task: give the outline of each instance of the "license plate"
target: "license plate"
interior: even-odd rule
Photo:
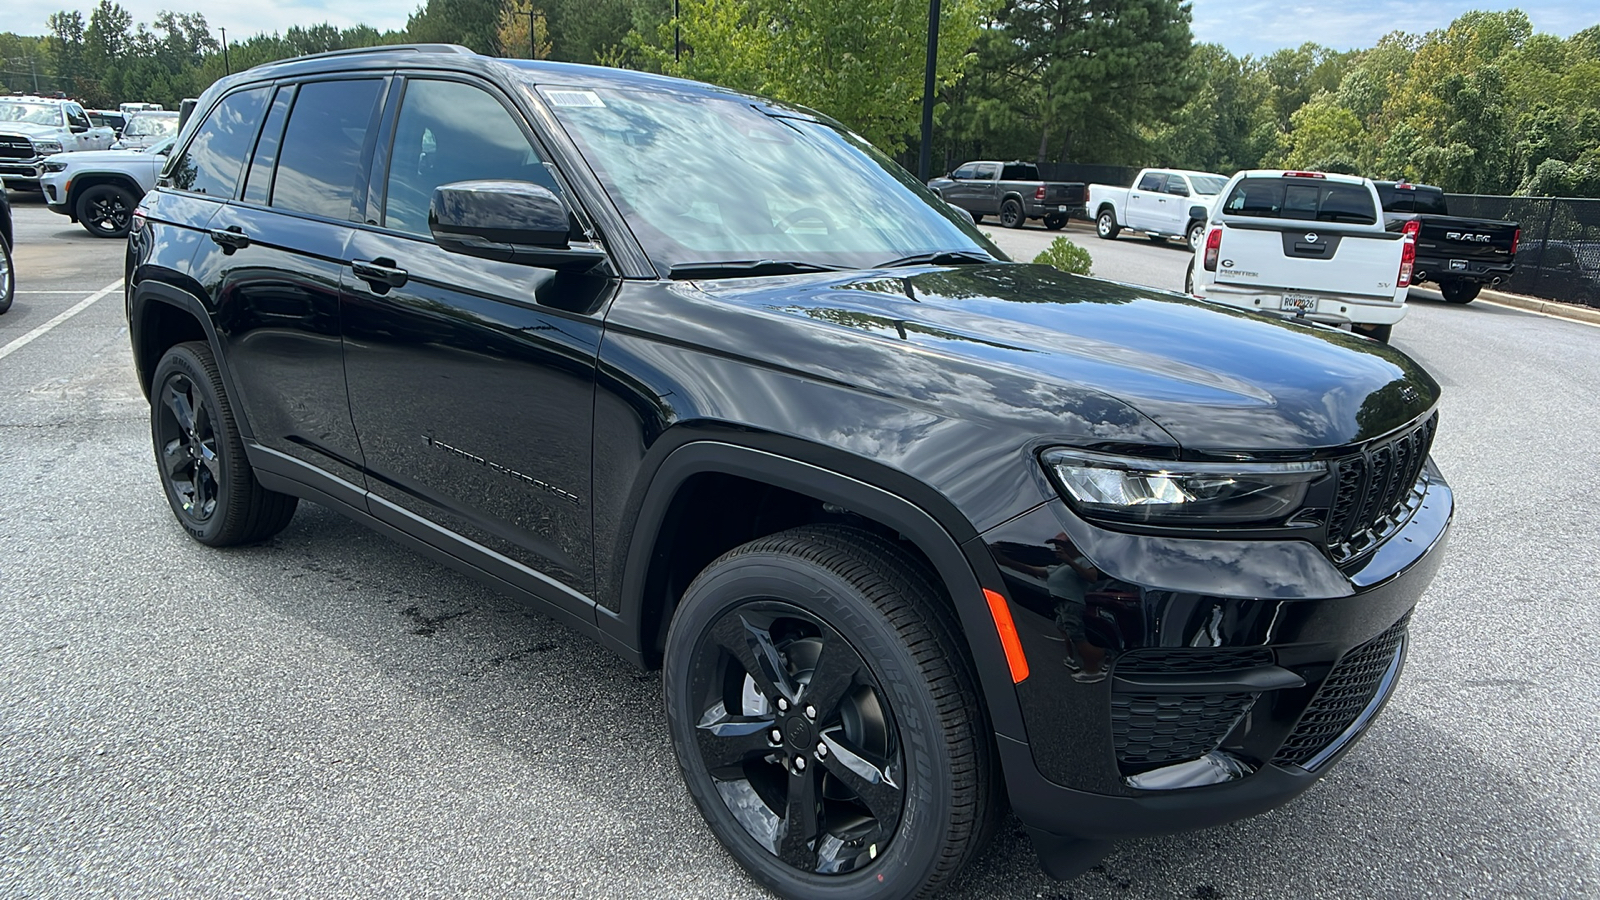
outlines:
[[[1286,293],[1282,296],[1281,308],[1286,310],[1315,311],[1316,307],[1316,298],[1310,295],[1290,293]]]
[[[1067,212],[1068,207],[1064,205],[1060,205],[1058,208],[1058,212]]]
[[[1451,259],[1449,262],[1449,268],[1453,271],[1464,271],[1468,269],[1468,261],[1464,259]]]

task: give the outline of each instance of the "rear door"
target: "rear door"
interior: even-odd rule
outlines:
[[[1223,200],[1223,228],[1216,282],[1272,290],[1294,290],[1350,296],[1393,299],[1403,246],[1402,235],[1383,230],[1375,191],[1366,184],[1307,177],[1262,176],[1241,179]]]
[[[1126,227],[1138,230],[1162,230],[1163,217],[1161,211],[1166,202],[1165,191],[1167,176],[1161,172],[1150,171],[1145,173],[1136,185],[1129,191],[1127,207],[1125,211]]]
[[[973,180],[969,188],[969,208],[978,214],[990,215],[999,213],[999,203],[998,180],[1001,166],[997,163],[979,163],[974,168]]]
[[[1165,187],[1163,202],[1159,203],[1162,226],[1160,230],[1173,234],[1182,234],[1187,230],[1191,191],[1187,178],[1180,174],[1169,173]]]

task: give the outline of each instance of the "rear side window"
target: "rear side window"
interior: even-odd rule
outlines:
[[[294,95],[294,88],[290,86],[279,89],[268,111],[265,123],[249,168],[243,197],[245,201],[265,205],[269,200],[274,167],[290,105]]]
[[[345,220],[349,220],[356,187],[360,180],[363,152],[382,84],[378,79],[314,82],[301,85],[291,111],[279,154],[270,203],[273,207]]]
[[[1377,222],[1377,211],[1371,195],[1364,185],[1277,178],[1248,178],[1238,182],[1223,205],[1227,215],[1313,221],[1370,224]]]
[[[261,87],[228,95],[216,106],[197,130],[196,135],[171,169],[171,183],[178,189],[220,198],[230,198],[234,196],[245,158],[253,143],[270,87]]]
[[[975,167],[975,171],[972,177],[976,180],[993,180],[997,173],[999,167],[995,164],[980,164]]]
[[[1036,181],[1040,180],[1036,166],[1031,165],[1019,164],[1005,165],[1002,173],[1001,180],[1010,181]]]
[[[419,235],[429,235],[428,213],[432,192],[440,185],[469,180],[502,180],[534,182],[560,194],[557,185],[512,115],[496,98],[478,87],[454,81],[416,79],[408,82],[396,127],[387,187],[384,226]]]
[[[1137,190],[1152,192],[1160,192],[1164,190],[1166,178],[1165,173],[1149,172],[1141,179],[1136,187]]]

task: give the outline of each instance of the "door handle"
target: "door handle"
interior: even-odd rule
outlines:
[[[409,276],[405,270],[398,268],[394,260],[381,257],[373,260],[356,260],[351,263],[352,268],[357,277],[366,282],[375,290],[381,292],[391,288],[399,288],[407,283]]]
[[[209,234],[214,243],[222,247],[225,253],[248,247],[250,243],[250,238],[244,234],[241,228],[235,225],[222,229],[212,229]]]

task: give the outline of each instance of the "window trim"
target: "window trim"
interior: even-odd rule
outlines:
[[[285,91],[291,92],[289,111],[285,114],[283,123],[277,134],[278,151],[281,151],[283,137],[299,91],[300,83],[292,81],[272,82],[273,94],[268,99],[262,121],[242,172],[241,183],[236,191],[236,201],[239,205],[254,208],[271,208],[270,203],[276,180],[278,153],[275,153],[271,170],[267,175],[266,203],[258,203],[244,199],[244,191],[248,189],[250,175],[253,168],[256,156],[261,147],[261,141],[266,137],[265,126],[270,117],[272,108],[279,94]]]

